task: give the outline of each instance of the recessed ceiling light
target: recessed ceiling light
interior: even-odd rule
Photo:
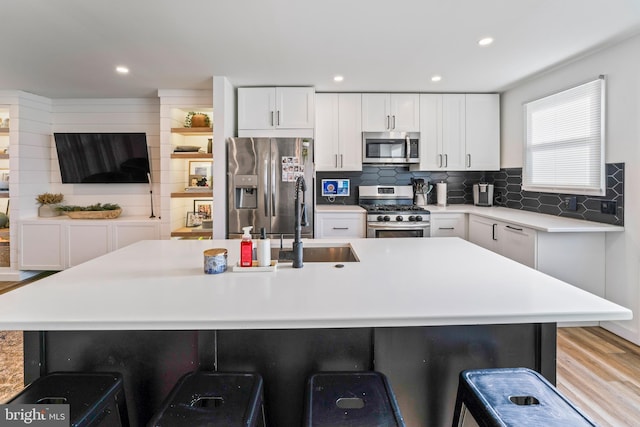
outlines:
[[[125,66],[117,66],[116,68],[116,72],[118,72],[120,74],[127,74],[129,73],[129,69]]]
[[[479,40],[478,43],[479,46],[487,46],[493,43],[494,39],[491,37],[486,37]]]
[[[439,75],[435,75],[431,77],[431,81],[434,82],[438,82],[442,80],[442,77]]]
[[[333,78],[335,82],[342,82],[344,79],[344,77],[340,75],[337,75]]]

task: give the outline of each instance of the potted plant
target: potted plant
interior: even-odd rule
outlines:
[[[211,127],[211,121],[209,115],[199,112],[189,112],[185,119],[184,126],[188,128],[205,127]]]
[[[54,217],[60,215],[60,213],[57,208],[57,205],[63,201],[64,196],[61,194],[44,193],[37,196],[36,200],[40,205],[38,212],[38,217]]]

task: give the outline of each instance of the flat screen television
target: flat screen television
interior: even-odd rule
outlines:
[[[148,175],[150,172],[146,133],[54,133],[55,144],[63,183],[149,183]]]

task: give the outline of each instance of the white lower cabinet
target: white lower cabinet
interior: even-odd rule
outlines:
[[[478,245],[528,266],[532,268],[536,268],[536,231],[525,227],[475,215],[469,215],[469,241]]]
[[[431,227],[431,237],[459,237],[467,240],[467,215],[463,213],[434,213],[432,212],[430,217]]]
[[[317,212],[315,218],[316,223],[315,238],[362,238],[366,237],[366,213],[351,213]]]
[[[605,232],[549,232],[539,231],[518,225],[476,215],[469,213],[468,224],[469,241],[490,250],[599,296],[605,297]]]
[[[65,238],[63,224],[46,221],[35,221],[31,222],[22,222],[20,226],[19,241],[19,268],[22,270],[41,270],[56,271],[65,269],[65,253],[63,245]]]
[[[103,223],[80,223],[71,225],[65,227],[67,244],[65,245],[66,257],[66,267],[72,267],[105,254],[111,251],[110,225]]]
[[[24,270],[46,270],[55,271],[69,268],[141,240],[153,240],[160,239],[160,222],[150,221],[122,220],[113,221],[105,220],[35,219],[22,221],[20,225],[19,238],[20,243],[19,252],[19,269]]]

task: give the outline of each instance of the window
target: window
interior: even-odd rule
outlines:
[[[593,195],[603,196],[606,191],[604,156],[604,76],[596,80],[525,104],[525,154],[523,176],[523,189],[529,191]]]

